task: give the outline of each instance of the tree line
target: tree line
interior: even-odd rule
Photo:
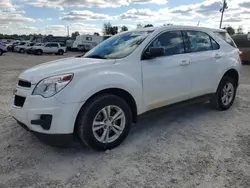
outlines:
[[[222,28],[226,30],[227,30],[227,31],[230,35],[239,34],[244,34],[242,26],[240,26],[235,30],[232,26],[229,26]]]
[[[103,28],[102,31],[104,35],[114,35],[120,32],[128,31],[128,27],[125,25],[124,25],[119,28],[118,26],[114,26],[109,22],[103,24]],[[45,36],[41,34],[31,34],[25,35],[11,34],[13,35],[5,34],[1,34],[0,32],[0,39],[16,39],[29,40],[31,37],[36,36]],[[230,35],[239,34],[244,34],[243,29],[241,26],[236,29],[235,29],[231,26],[226,27],[222,28],[226,30]],[[147,24],[145,25],[141,24],[137,24],[137,28],[140,29],[138,28],[154,27],[153,24]],[[75,38],[81,34],[77,31],[76,31],[72,33],[71,36],[72,39],[77,39]],[[98,36],[100,35],[97,31],[93,34]],[[164,24],[164,26],[169,25],[173,25],[169,23],[170,24]]]

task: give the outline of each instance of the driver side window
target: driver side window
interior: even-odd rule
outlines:
[[[167,56],[173,55],[180,54],[184,53],[184,44],[182,35],[181,31],[168,31],[170,32],[166,32],[160,35],[155,39],[154,40],[149,46],[147,50],[148,52],[150,47],[163,47],[164,49],[164,55]]]

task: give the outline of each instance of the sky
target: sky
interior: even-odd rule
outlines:
[[[222,0],[0,0],[0,33],[11,34],[30,34],[34,33],[59,35],[62,36],[67,36],[67,27],[68,25],[71,33],[77,31],[81,34],[92,34],[96,32],[102,33],[102,28],[104,23],[109,22],[114,26],[120,27],[125,24],[130,29],[135,29],[137,24],[152,24],[155,26],[161,26],[170,23],[176,25],[197,25],[214,28],[219,28],[220,14],[219,10],[222,6]],[[229,25],[235,28],[242,27],[245,32],[250,31],[250,0],[227,0],[228,4],[228,8],[225,12],[223,27]]]

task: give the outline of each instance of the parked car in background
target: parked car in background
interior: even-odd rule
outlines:
[[[67,40],[66,42],[66,46],[68,50],[71,50],[73,46],[75,40],[69,39],[71,40]]]
[[[29,42],[22,42],[18,44],[18,45],[14,47],[14,52],[25,53],[27,48],[31,47],[36,43],[32,43],[28,41]]]
[[[218,110],[227,110],[233,105],[240,80],[241,61],[239,51],[230,36],[226,39],[219,36],[221,32],[225,36],[227,31],[199,27],[177,26],[168,26],[156,28],[148,28],[120,33],[103,42],[83,56],[69,58],[38,65],[25,71],[20,75],[14,94],[12,108],[12,115],[20,125],[29,130],[46,142],[55,145],[64,143],[74,135],[78,135],[83,144],[91,148],[102,151],[116,147],[127,137],[132,123],[136,123],[138,116],[146,112],[165,106],[197,99],[209,100],[212,106]]]
[[[26,53],[29,54],[34,54],[34,47],[38,47],[43,45],[43,43],[35,43],[34,45],[26,48]]]
[[[110,35],[99,36],[97,35],[79,35],[81,36],[77,36],[76,39],[73,44],[72,48],[79,51],[88,51],[90,50],[102,42],[111,37]]]
[[[42,44],[44,45],[39,46],[35,46],[33,47],[34,53],[34,54],[38,55],[42,55],[43,53],[50,54],[62,55],[67,52],[66,50],[66,46],[62,44],[54,42],[50,42],[46,43]]]
[[[0,56],[2,56],[4,52],[5,54],[7,52],[7,48],[5,43],[1,42],[0,43]]]
[[[13,52],[14,51],[14,47],[18,45],[19,45],[20,41],[16,41],[12,42],[8,44],[7,45],[7,51],[12,51]]]
[[[248,39],[248,35],[244,34],[239,34],[241,35],[233,35],[232,37],[237,46],[243,54],[242,55],[242,62],[245,64],[250,64],[250,40]]]

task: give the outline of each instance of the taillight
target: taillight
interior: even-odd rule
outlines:
[[[243,52],[239,50],[239,52],[238,50],[241,61],[243,60]]]

